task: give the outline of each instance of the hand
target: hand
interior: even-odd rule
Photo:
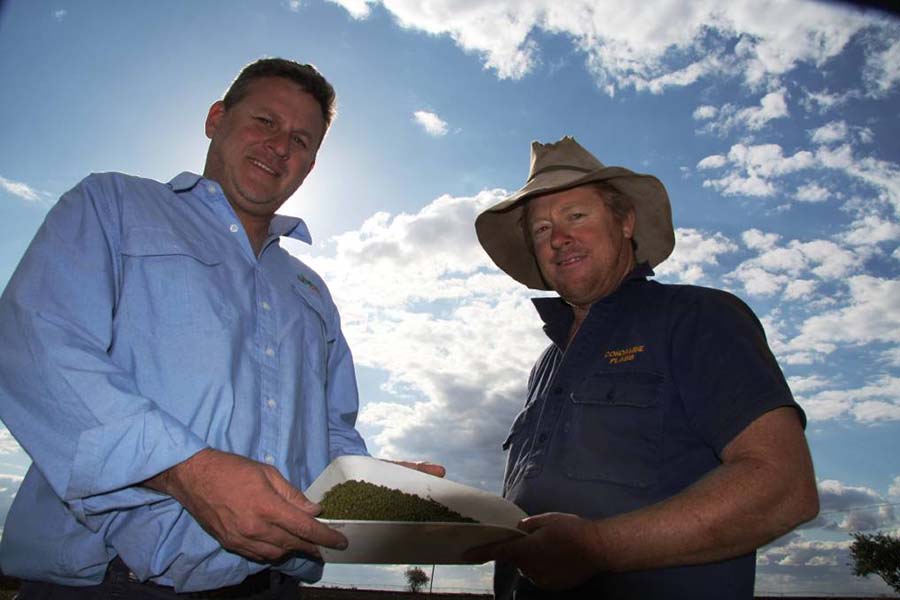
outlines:
[[[320,558],[317,545],[343,549],[348,542],[344,536],[315,519],[322,509],[309,500],[273,467],[241,456],[206,448],[190,458],[145,482],[145,486],[171,495],[197,520],[200,525],[226,549],[258,562],[276,561],[293,552],[300,552]]]
[[[466,552],[464,559],[476,562],[485,562],[489,560],[507,561],[517,567],[522,575],[540,589],[557,591],[571,589],[587,581],[601,569],[596,560],[593,536],[594,523],[575,515],[559,513],[548,513],[522,519],[517,527],[531,535],[509,541],[480,547]]]
[[[443,466],[428,462],[422,461],[415,462],[405,461],[398,461],[382,459],[386,462],[397,464],[415,470],[434,476],[442,478],[446,475],[446,470]]]

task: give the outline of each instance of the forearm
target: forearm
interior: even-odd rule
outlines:
[[[641,510],[592,523],[592,535],[599,571],[622,571],[706,563],[736,557],[751,551],[786,533],[798,524],[815,516],[809,502],[797,497],[791,498],[761,484],[768,474],[765,465],[743,464],[723,466],[681,493],[665,501]]]
[[[818,511],[816,485],[808,450],[797,420],[789,408],[773,411],[753,424],[741,435],[740,442],[725,450],[725,463],[682,492],[664,501],[640,510],[592,523],[590,540],[599,570],[620,571],[704,563],[735,557],[751,551],[786,533],[799,524],[814,517]],[[777,448],[777,452],[759,451],[761,447]]]

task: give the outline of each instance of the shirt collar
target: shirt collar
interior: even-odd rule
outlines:
[[[195,191],[205,200],[209,200],[223,196],[221,188],[217,182],[206,179],[199,175],[186,171],[181,173],[168,182],[168,186],[176,193]],[[312,239],[308,227],[302,219],[285,215],[275,214],[269,226],[269,235],[284,236],[296,239],[311,245]],[[201,181],[207,185],[197,187]]]
[[[546,334],[557,344],[564,343],[568,336],[568,332],[574,318],[571,307],[560,297],[544,297],[540,298],[533,298],[532,301],[540,317],[545,324],[544,329]],[[629,272],[620,285],[612,294],[601,299],[596,302],[608,302],[615,298],[620,290],[627,284],[636,280],[644,281],[655,273],[647,262],[642,262]]]

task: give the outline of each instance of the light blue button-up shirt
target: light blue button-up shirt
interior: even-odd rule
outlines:
[[[33,460],[5,523],[0,551],[0,568],[7,575],[72,585],[94,585],[102,579],[108,562],[118,553],[138,577],[187,591],[229,586],[266,567],[225,550],[172,498],[137,485],[209,446],[275,466],[293,484],[303,491],[335,456],[366,453],[365,444],[354,427],[359,403],[352,359],[327,287],[314,271],[279,247],[282,234],[311,243],[302,220],[276,215],[261,253],[255,257],[241,223],[217,184],[186,172],[166,184],[115,173],[91,175],[63,196],[48,215],[0,299],[0,417]],[[277,568],[305,580],[319,579],[322,565],[296,556]]]

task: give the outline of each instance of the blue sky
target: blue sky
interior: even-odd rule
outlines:
[[[360,425],[375,456],[442,461],[452,479],[497,492],[504,458],[499,446],[522,401],[527,372],[545,343],[526,290],[495,270],[476,242],[471,222],[479,211],[521,186],[527,174],[529,143],[573,135],[603,162],[656,174],[669,189],[677,232],[676,253],[657,270],[659,280],[727,288],[744,298],[762,319],[774,351],[809,418],[808,432],[823,504],[818,520],[761,550],[758,561],[757,592],[792,594],[880,593],[889,590],[879,579],[855,579],[846,565],[850,530],[900,532],[900,284],[897,277],[900,264],[900,20],[877,13],[800,0],[736,2],[654,0],[646,3],[534,0],[325,0],[237,2],[157,2],[7,0],[0,5],[0,284],[4,286],[42,219],[59,196],[89,172],[122,171],[167,181],[182,170],[201,171],[207,145],[202,126],[208,108],[244,64],[262,56],[284,56],[317,65],[338,90],[339,114],[307,182],[282,210],[308,221],[315,245],[288,244],[326,278],[338,303],[357,364],[361,393]],[[8,432],[0,428],[0,519],[4,516],[29,461]],[[328,566],[325,583],[381,587],[403,585],[402,567]],[[489,568],[437,567],[435,589],[487,590]]]

